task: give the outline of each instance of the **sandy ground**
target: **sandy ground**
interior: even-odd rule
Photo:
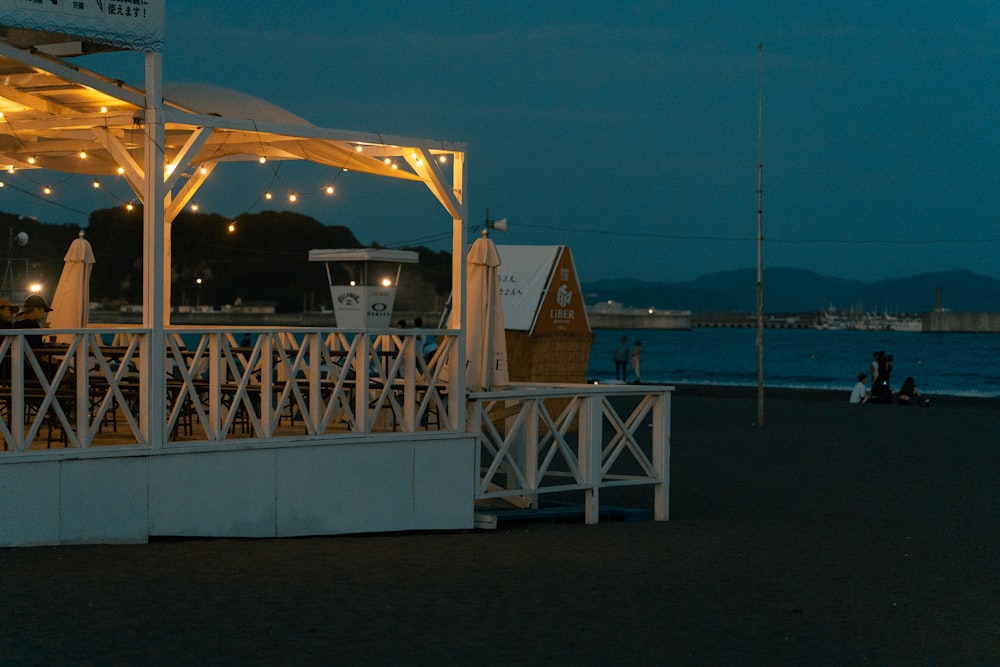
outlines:
[[[935,397],[930,408],[846,404],[847,392],[766,392],[764,427],[755,426],[757,406],[753,391],[679,387],[673,405],[671,522],[579,522],[501,524],[499,530],[270,540],[170,540],[146,545],[0,549],[0,664],[422,664],[606,664],[1000,665],[1000,482],[1000,400]],[[649,489],[619,489],[602,497],[605,502],[634,507],[651,507]]]

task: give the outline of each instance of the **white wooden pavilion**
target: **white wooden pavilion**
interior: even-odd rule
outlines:
[[[32,30],[32,18],[15,12],[0,33],[0,169],[124,175],[143,206],[143,317],[141,326],[59,330],[72,343],[52,349],[31,347],[21,329],[2,337],[0,396],[0,546],[108,542],[143,542],[156,535],[262,537],[474,527],[477,502],[509,497],[530,505],[547,492],[580,491],[589,521],[598,520],[600,488],[630,484],[653,485],[655,518],[667,519],[670,387],[520,386],[469,394],[457,360],[465,357],[466,146],[461,143],[320,128],[258,99],[209,86],[170,87],[161,81],[162,43],[143,34],[134,45],[100,23],[62,33]],[[218,166],[260,160],[305,160],[382,177],[408,180],[429,190],[453,224],[453,307],[462,314],[460,328],[422,331],[287,327],[180,327],[170,323],[171,222]],[[140,88],[78,66],[75,55],[111,45],[139,49],[145,59],[145,86]],[[439,336],[437,356],[426,361],[415,347],[418,334]]]

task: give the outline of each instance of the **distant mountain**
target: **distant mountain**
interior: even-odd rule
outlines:
[[[844,310],[851,309],[897,313],[915,313],[934,310],[939,289],[942,307],[948,310],[994,312],[1000,311],[1000,281],[964,270],[921,274],[907,278],[867,282],[823,276],[810,271],[790,268],[770,268],[763,272],[764,309],[768,312],[815,312],[831,306]],[[587,304],[614,301],[628,307],[646,307],[703,312],[721,311],[754,312],[756,308],[756,272],[753,268],[707,274],[691,281],[672,283],[655,283],[632,280],[615,280],[584,283],[582,287]]]

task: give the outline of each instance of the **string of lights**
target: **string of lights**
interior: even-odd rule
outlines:
[[[6,188],[87,219],[91,213],[64,202],[63,197],[66,191],[63,187],[77,177],[69,174],[57,181],[40,181],[32,176],[36,171],[9,168],[7,177],[0,181],[0,194]],[[771,236],[763,241],[773,245],[847,245],[928,246],[990,244],[1000,243],[1000,237],[919,239],[913,238],[792,238]],[[336,169],[332,177],[313,189],[295,188],[283,178],[280,172],[283,160],[272,161],[261,155],[259,163],[267,167],[269,174],[266,185],[243,210],[247,213],[255,212],[261,204],[274,200],[274,191],[279,187],[287,192],[287,204],[298,204],[302,198],[319,195],[328,197],[336,194],[335,182],[348,168]],[[733,243],[755,242],[757,237],[695,234],[680,234],[643,230],[589,228],[576,226],[570,227],[542,224],[531,224],[529,228],[557,231],[565,235],[588,234],[634,238],[647,238],[674,241]],[[107,179],[91,178],[90,187],[116,205],[121,205],[132,211],[137,203],[135,195],[123,197],[116,192],[116,187],[106,187]],[[411,247],[435,243],[451,238],[451,229],[439,233],[417,237],[389,244],[387,248]],[[201,209],[196,201],[187,207],[193,212]],[[235,231],[237,219],[229,224],[229,231]],[[27,181],[27,185],[16,183],[22,179]],[[472,225],[470,232],[479,226]],[[87,156],[81,152],[81,160]],[[119,169],[119,177],[125,170]]]

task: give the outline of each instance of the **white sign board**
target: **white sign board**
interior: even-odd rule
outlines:
[[[505,328],[509,330],[530,331],[547,285],[553,264],[560,249],[560,246],[496,246],[502,263],[498,268],[498,276]]]
[[[146,51],[163,51],[165,16],[165,0],[0,0],[0,25],[47,32],[122,48]]]
[[[330,291],[335,313],[337,327],[348,329],[378,329],[390,327],[395,291],[395,287],[351,286],[340,286],[330,285]]]

